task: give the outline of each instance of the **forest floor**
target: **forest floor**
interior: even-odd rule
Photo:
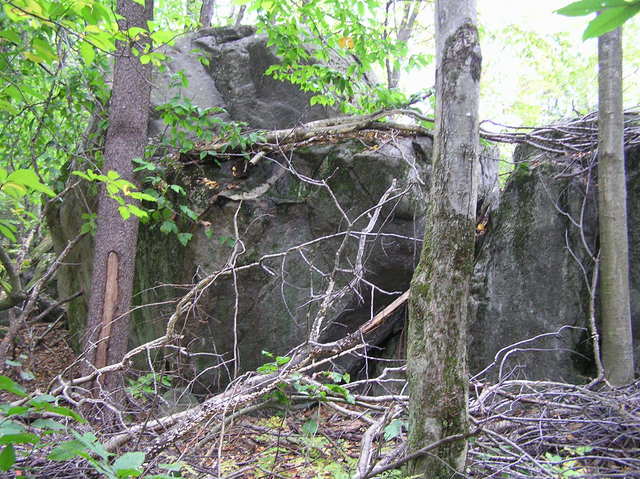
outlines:
[[[470,413],[473,424],[482,432],[470,440],[468,477],[543,477],[554,478],[583,477],[640,478],[640,381],[618,390],[540,381],[514,381],[497,384],[474,383],[475,392],[470,401]],[[212,421],[197,423],[189,432],[167,447],[151,461],[145,463],[141,477],[161,479],[180,477],[187,479],[264,479],[298,478],[305,479],[348,479],[354,477],[363,448],[364,439],[370,431],[373,411],[357,405],[315,401],[299,404],[283,404],[240,415],[220,429]],[[66,429],[45,435],[37,445],[17,444],[17,462],[12,470],[0,475],[1,479],[20,477],[62,479],[93,477],[119,478],[130,476],[95,472],[100,468],[86,460],[99,456],[101,443],[109,440],[109,434],[100,434],[100,424],[86,425],[68,421]],[[66,330],[46,324],[35,324],[25,331],[5,372],[29,392],[45,393],[57,375],[64,373],[66,378],[74,377],[77,358]],[[47,458],[54,446],[88,432],[100,437],[87,459],[73,456],[63,461],[52,461]],[[374,456],[380,458],[393,451],[397,454],[406,438],[405,421],[395,420],[388,424],[370,445]],[[144,406],[155,402],[152,398],[138,400],[138,413],[126,417],[139,425],[162,414],[161,410]],[[125,447],[130,451],[148,450],[154,434],[135,436]],[[374,476],[388,479],[405,477],[398,468]],[[121,457],[117,454],[93,462],[114,466]],[[2,392],[0,399],[5,403],[16,398]],[[378,403],[375,408],[380,416],[385,410],[385,403]],[[230,410],[224,414],[231,417],[236,411]],[[0,429],[10,421],[0,421]]]
[[[230,479],[237,478],[318,478],[348,479],[355,468],[359,455],[361,438],[368,425],[364,420],[344,417],[327,407],[317,405],[306,407],[282,407],[263,410],[252,416],[243,416],[225,428],[222,434],[209,435],[210,424],[203,424],[172,447],[161,453],[156,463],[181,464],[181,477],[186,479],[217,477]],[[28,393],[44,393],[60,373],[72,378],[77,371],[77,355],[71,346],[71,339],[67,330],[45,323],[31,325],[21,335],[14,353],[15,361],[11,361],[4,373],[24,387]],[[0,473],[0,478],[28,477],[57,478],[103,477],[82,461],[72,461],[65,464],[50,463],[43,458],[52,448],[45,446],[41,452],[34,449],[31,455],[18,460],[17,472]],[[0,390],[0,401],[7,402],[15,398]],[[386,473],[383,477],[401,477],[400,471]],[[391,441],[384,448],[390,449],[395,441]],[[401,431],[396,440],[402,438]]]

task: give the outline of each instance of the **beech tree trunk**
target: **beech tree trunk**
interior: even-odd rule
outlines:
[[[138,220],[134,216],[124,221],[118,211],[118,204],[106,195],[103,187],[99,199],[92,278],[85,343],[85,355],[90,367],[98,368],[121,360],[127,350],[129,331],[129,311],[131,302],[138,226]],[[109,110],[109,124],[105,144],[103,172],[116,171],[122,178],[133,182],[132,158],[142,158],[147,141],[147,129],[151,91],[150,64],[142,65],[130,48],[136,44],[119,42],[115,60],[112,93]],[[145,7],[131,0],[117,0],[117,13],[123,17],[120,23],[121,32],[133,27],[147,28],[147,21],[152,18],[153,0],[147,0]],[[101,385],[108,391],[113,392],[121,386],[120,375],[113,374],[99,379]],[[142,52],[142,46],[137,44],[138,50]]]
[[[634,363],[630,309],[626,187],[623,138],[624,124],[622,98],[622,57],[621,28],[600,36],[598,42],[599,68],[599,141],[598,170],[600,253],[600,270],[602,358],[606,377],[612,385],[623,385],[632,382],[634,378]]]
[[[476,21],[475,0],[437,0],[435,13],[436,35],[436,126],[429,213],[421,257],[411,283],[407,362],[409,393],[409,449],[415,451],[449,435],[468,432],[467,394],[468,382],[466,352],[467,311],[470,277],[473,269],[477,191],[476,174],[479,143],[478,122],[479,83],[481,71],[481,58]],[[432,455],[423,455],[409,463],[408,474],[432,479],[457,477],[456,471],[463,472],[466,456],[466,441],[448,442],[434,451]]]

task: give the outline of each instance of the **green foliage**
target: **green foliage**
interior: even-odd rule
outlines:
[[[110,479],[117,479],[142,476],[144,470],[145,452],[127,452],[119,456],[107,451],[93,433],[85,433],[81,434],[74,430],[70,430],[75,439],[63,442],[54,448],[47,458],[56,461],[67,461],[76,457],[83,457],[103,477]],[[170,474],[158,474],[144,477],[159,479],[168,479],[177,477]],[[171,472],[176,470],[176,465],[160,465]]]
[[[285,356],[275,356],[274,354],[267,351],[261,351],[262,355],[273,360],[272,362],[268,362],[257,368],[257,371],[264,374],[269,374],[277,372],[280,368],[288,363],[291,359],[291,357]]]
[[[345,2],[341,0],[313,0],[299,4],[291,0],[275,2],[271,0],[247,0],[250,9],[258,14],[258,28],[269,36],[269,44],[274,46],[282,60],[281,64],[271,66],[266,73],[277,79],[288,81],[299,86],[305,91],[316,93],[311,100],[311,104],[336,105],[346,112],[366,112],[407,103],[407,98],[401,91],[391,91],[378,84],[374,85],[367,79],[373,68],[385,69],[386,65],[402,65],[408,69],[428,64],[427,56],[410,54],[406,42],[394,40],[389,32],[385,23],[379,20],[385,16],[385,6],[377,0],[358,0],[354,2]]]
[[[583,34],[583,39],[596,38],[621,26],[628,20],[640,11],[640,0],[581,0],[572,3],[556,11],[559,14],[569,16],[582,16],[600,12],[594,19],[590,21]]]
[[[181,232],[176,221],[180,217],[193,221],[197,221],[197,214],[190,209],[186,204],[175,204],[178,198],[186,198],[186,192],[183,187],[177,184],[170,184],[165,180],[166,172],[160,166],[153,162],[142,159],[134,159],[133,161],[140,166],[135,168],[133,172],[147,172],[152,173],[144,178],[144,185],[148,187],[144,190],[145,194],[154,199],[155,207],[148,210],[149,215],[142,222],[150,221],[159,226],[159,230],[164,234],[175,234],[184,247],[192,237],[192,233]]]
[[[156,197],[147,193],[136,190],[136,185],[120,177],[119,173],[111,170],[105,175],[95,173],[90,169],[85,172],[75,171],[72,173],[90,182],[96,181],[104,184],[107,195],[118,203],[118,210],[122,218],[125,220],[129,219],[132,215],[142,220],[148,219],[148,212],[138,206],[134,203],[128,203],[126,198],[140,201],[157,202]]]
[[[516,123],[529,126],[555,121],[559,118],[589,113],[597,101],[597,90],[594,75],[596,71],[597,59],[595,52],[588,54],[575,48],[568,33],[560,33],[545,35],[528,30],[518,25],[509,25],[501,30],[487,35],[485,41],[504,51],[505,56],[513,56],[519,58],[518,74],[501,70],[501,58],[486,58],[487,69],[483,71],[498,73],[495,77],[487,76],[483,87],[483,97],[487,103],[495,103],[495,98],[505,94],[505,88],[511,88],[515,101],[502,111],[493,111],[494,115],[509,115],[517,118]],[[511,82],[505,87],[505,76]],[[513,76],[518,79],[512,81]]]
[[[148,220],[158,225],[161,232],[165,234],[174,234],[184,247],[192,237],[192,233],[181,231],[179,223],[190,224],[198,221],[198,215],[188,205],[186,192],[181,185],[168,181],[171,173],[179,170],[180,165],[172,161],[173,155],[193,151],[198,145],[219,142],[221,146],[217,151],[200,151],[200,160],[210,160],[215,164],[220,165],[217,155],[223,155],[230,150],[242,152],[254,144],[264,140],[264,134],[259,131],[244,133],[245,124],[241,122],[225,122],[218,115],[225,111],[219,108],[201,108],[195,105],[188,99],[178,95],[156,109],[166,126],[166,130],[157,144],[150,148],[147,157],[153,156],[159,153],[163,155],[163,160],[134,159],[137,166],[133,171],[149,173],[144,177],[145,194],[155,197],[155,208],[148,210],[150,215]],[[182,72],[178,72],[172,76],[171,86],[184,88],[188,86],[188,80]],[[207,235],[211,236],[214,232],[207,230]],[[227,240],[221,239],[224,245]]]
[[[110,479],[141,476],[144,470],[143,465],[146,455],[142,452],[128,452],[118,456],[107,451],[104,446],[92,432],[81,433],[66,423],[60,422],[57,418],[67,419],[77,423],[86,423],[84,419],[72,409],[59,405],[59,399],[50,395],[44,394],[31,398],[19,407],[6,403],[0,404],[0,446],[4,446],[0,454],[0,471],[10,471],[16,462],[17,445],[30,445],[37,448],[50,444],[43,440],[47,436],[63,433],[74,438],[60,443],[49,452],[48,459],[56,461],[67,461],[77,457],[82,457],[103,477]],[[23,387],[8,377],[0,375],[0,390],[5,391],[25,399],[27,394]],[[180,471],[179,464],[165,464],[160,467],[169,471]],[[177,476],[162,474],[146,476],[157,479],[167,479]],[[42,416],[44,412],[54,418],[40,418],[33,420],[34,417]]]
[[[0,142],[3,175],[0,207],[13,214],[0,220],[0,235],[13,243],[18,242],[21,231],[30,229],[38,219],[32,212],[40,208],[40,199],[32,192],[42,192],[50,196],[64,188],[65,171],[71,163],[76,169],[84,162],[90,162],[97,156],[92,147],[98,146],[105,128],[101,124],[96,133],[85,134],[90,118],[102,112],[108,102],[110,91],[105,79],[109,77],[109,54],[114,52],[117,40],[132,42],[141,62],[159,65],[164,58],[157,47],[172,42],[176,35],[174,31],[162,30],[159,23],[149,22],[146,29],[132,28],[125,31],[119,30],[113,2],[109,0],[9,0],[0,7],[0,116],[0,137],[7,140]],[[143,211],[127,203],[121,205],[120,212],[125,218],[132,215],[144,217]],[[84,233],[92,228],[88,222],[84,227]]]
[[[170,377],[153,373],[149,373],[144,375],[143,375],[134,380],[130,379],[128,380],[129,386],[126,388],[128,393],[136,399],[140,399],[158,394],[158,387],[167,388],[171,387],[172,381]]]
[[[384,437],[385,441],[391,440],[401,436],[403,429],[407,430],[408,425],[407,421],[399,419],[393,419],[384,429]]]
[[[45,412],[59,416],[69,418],[78,422],[84,422],[83,418],[74,411],[66,407],[58,405],[55,397],[48,395],[41,395],[28,400],[23,406],[13,406],[7,403],[0,404],[0,413],[2,417],[0,424],[0,445],[4,446],[0,456],[0,470],[7,471],[11,469],[16,460],[16,453],[15,446],[21,444],[31,444],[36,446],[41,445],[42,437],[58,432],[66,427],[52,419],[38,419],[32,422],[28,426],[19,420],[32,415]],[[23,398],[27,397],[27,393],[22,386],[5,376],[0,376],[0,389]]]
[[[40,180],[36,173],[30,169],[17,169],[10,173],[5,169],[0,167],[0,203],[3,207],[3,210],[11,213],[10,217],[0,218],[0,236],[5,238],[12,242],[17,242],[16,235],[21,224],[27,226],[38,218],[27,210],[29,202],[34,203],[39,203],[40,192],[52,197],[56,195],[53,190],[43,183]]]
[[[544,455],[545,460],[551,463],[553,463],[546,466],[553,475],[559,478],[584,477],[588,475],[589,473],[586,468],[580,468],[579,457],[589,453],[593,448],[590,446],[579,446],[577,447],[564,447],[563,450],[567,453],[565,457],[558,454],[554,454],[550,452],[546,452]],[[572,459],[573,456],[577,459]]]

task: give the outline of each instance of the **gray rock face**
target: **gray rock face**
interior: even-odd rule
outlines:
[[[267,68],[279,61],[267,44],[266,35],[256,35],[254,27],[243,26],[236,28],[225,28],[205,29],[183,37],[164,53],[170,58],[165,72],[156,74],[151,103],[155,106],[168,102],[177,95],[190,100],[193,104],[203,108],[223,108],[228,112],[220,115],[221,119],[247,122],[249,127],[263,129],[279,129],[335,115],[335,111],[319,106],[309,107],[310,94],[303,92],[293,85],[264,75]],[[180,71],[184,73],[189,83],[187,87],[172,85],[171,76]],[[163,125],[157,120],[152,123],[152,135],[157,134]]]
[[[323,339],[336,339],[353,330],[407,289],[420,251],[425,210],[423,185],[429,182],[431,139],[417,137],[381,141],[382,146],[364,144],[360,139],[310,146],[285,155],[273,155],[251,170],[247,178],[233,181],[234,188],[222,198],[202,185],[203,178],[223,183],[231,179],[225,169],[214,166],[194,168],[184,172],[191,206],[214,234],[211,239],[202,228],[193,230],[194,238],[181,252],[168,249],[159,233],[144,229],[138,254],[139,304],[158,303],[160,290],[151,287],[153,281],[167,283],[190,282],[234,264],[240,268],[235,275],[223,272],[200,297],[193,311],[181,326],[191,357],[188,368],[201,372],[196,391],[227,383],[236,363],[240,370],[252,370],[266,361],[259,351],[282,354],[306,340],[324,297],[330,275],[335,278],[334,298],[327,312]],[[162,335],[165,318],[174,308],[170,305],[135,312],[136,343]],[[403,314],[399,314],[367,340],[372,344],[381,344],[393,332],[401,329]],[[383,206],[375,207],[394,181],[397,187]],[[347,359],[339,366],[352,370],[357,369],[360,359]],[[354,280],[354,268],[361,260],[363,268],[361,280]],[[222,366],[235,355],[239,362]],[[485,159],[485,167],[489,169],[493,160]],[[377,212],[379,220],[370,223]]]
[[[593,373],[591,345],[588,339],[589,296],[588,287],[593,271],[593,262],[586,248],[596,252],[597,223],[596,186],[592,183],[587,185],[584,176],[566,167],[566,159],[550,156],[528,147],[519,147],[516,151],[516,161],[526,161],[532,167],[520,169],[509,181],[501,197],[500,206],[492,217],[489,230],[478,255],[473,286],[471,337],[469,356],[472,365],[479,365],[496,356],[497,364],[491,371],[491,377],[505,376],[580,382]],[[639,211],[640,187],[637,164],[638,150],[627,155],[628,173],[628,201],[631,254],[632,313],[637,345],[640,328],[640,283],[638,279],[640,259],[640,215]],[[545,334],[534,341],[520,344],[510,352],[500,350],[507,346]]]

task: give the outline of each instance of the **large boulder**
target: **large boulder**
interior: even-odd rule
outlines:
[[[221,119],[245,122],[252,128],[267,129],[285,128],[335,115],[336,111],[319,105],[309,106],[309,100],[312,95],[287,82],[276,80],[264,74],[268,67],[280,61],[268,45],[266,35],[257,35],[254,28],[246,25],[235,28],[228,27],[204,29],[178,39],[173,46],[167,47],[165,54],[170,58],[162,72],[155,72],[151,103],[155,106],[170,102],[175,97],[186,99],[201,108],[220,108],[227,112],[220,115]],[[151,135],[157,134],[164,127],[157,118],[152,122]],[[180,71],[188,81],[187,87],[173,77]]]
[[[486,236],[479,252],[474,276],[469,356],[472,366],[495,357],[496,363],[491,372],[492,377],[520,377],[581,382],[594,373],[592,348],[589,339],[590,289],[594,264],[592,256],[597,250],[597,186],[580,165],[572,166],[575,159],[542,152],[531,147],[517,147],[514,160],[518,166],[504,188],[498,209],[492,216]],[[638,161],[640,150],[627,151],[627,175],[632,298],[632,315],[637,355],[640,342],[640,192]]]
[[[309,328],[322,303],[330,276],[335,279],[334,297],[326,313],[323,338],[331,341],[353,330],[407,289],[420,252],[430,171],[432,139],[373,131],[318,139],[294,151],[274,151],[240,177],[233,172],[231,163],[195,162],[178,169],[170,180],[185,187],[189,206],[198,216],[198,224],[180,225],[194,235],[185,248],[173,236],[160,233],[157,225],[140,225],[130,341],[131,347],[161,336],[177,301],[196,281],[218,271],[219,275],[200,296],[178,327],[185,349],[164,359],[180,376],[194,378],[194,391],[212,390],[227,383],[236,372],[253,369],[265,361],[262,350],[281,355],[308,338]],[[224,119],[247,122],[255,128],[282,128],[326,116],[332,112],[307,106],[309,96],[293,86],[264,77],[263,71],[277,60],[262,38],[248,29],[204,31],[182,39],[169,52],[172,58],[167,70],[156,78],[153,100],[157,106],[180,94],[201,108],[225,107]],[[89,292],[93,243],[88,239],[75,250],[58,277],[59,294],[64,298],[79,289]],[[67,199],[49,218],[58,249],[79,229],[82,213],[93,209],[92,198]],[[479,180],[481,195],[488,201],[497,194],[497,166],[491,155],[483,157]],[[375,347],[402,328],[402,311],[367,340]],[[87,297],[70,305],[70,323],[74,331],[83,331]],[[171,74],[183,68],[190,84],[186,89],[170,84]],[[393,183],[395,188],[386,204],[375,207]],[[358,368],[358,358],[341,364],[346,369]],[[152,136],[163,127],[157,118],[152,123]],[[363,269],[355,279],[353,269],[361,261]],[[203,54],[209,61],[203,63],[197,58]],[[232,275],[229,266],[239,267]]]

